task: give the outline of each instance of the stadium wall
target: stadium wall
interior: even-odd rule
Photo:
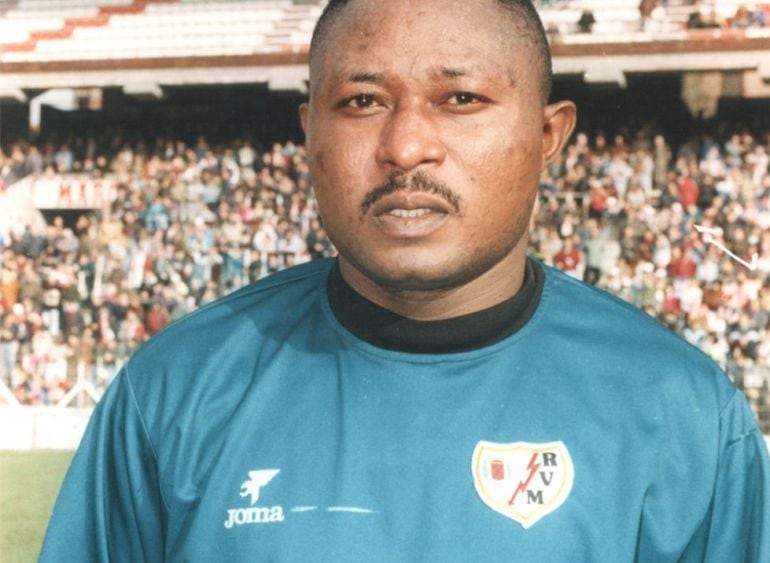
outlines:
[[[83,408],[0,406],[0,426],[3,430],[0,434],[0,450],[71,450],[77,447],[84,432],[90,416],[92,412],[92,408]]]

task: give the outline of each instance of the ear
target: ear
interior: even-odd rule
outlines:
[[[301,126],[304,132],[307,136],[308,119],[309,105],[307,102],[303,102],[298,108]]]
[[[576,123],[577,110],[575,104],[570,101],[563,101],[547,105],[544,110],[543,133],[543,168],[550,164],[560,155],[563,148],[569,139],[575,127]]]

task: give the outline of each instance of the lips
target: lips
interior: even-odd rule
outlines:
[[[399,238],[415,239],[428,236],[440,228],[455,211],[452,205],[440,197],[422,192],[415,193],[399,192],[384,197],[372,206],[368,214],[373,220],[378,229],[388,236]]]

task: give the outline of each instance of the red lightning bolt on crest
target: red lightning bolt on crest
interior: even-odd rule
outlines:
[[[529,475],[525,481],[521,481],[517,487],[508,503],[510,507],[514,504],[517,494],[526,490],[529,484],[539,468],[541,467],[541,463],[535,463],[537,459],[538,454],[539,453],[535,452],[532,457],[527,467],[530,471]]]

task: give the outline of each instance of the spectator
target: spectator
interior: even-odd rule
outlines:
[[[587,237],[584,243],[584,247],[586,259],[585,270],[583,278],[588,284],[595,285],[598,281],[602,272],[602,267],[604,259],[606,242],[599,228],[599,223],[595,220],[589,220],[587,226]]]
[[[581,264],[581,256],[579,248],[575,243],[573,237],[569,237],[564,240],[563,247],[554,255],[553,262],[558,268],[572,276],[577,278],[581,278],[579,268]]]
[[[731,18],[730,27],[733,29],[746,29],[751,26],[753,21],[752,12],[750,12],[746,6],[742,5],[737,7],[735,15]]]
[[[593,31],[593,27],[596,22],[596,20],[592,10],[588,9],[584,9],[581,13],[580,17],[577,22],[578,31],[581,33],[590,33]]]
[[[679,202],[684,210],[696,205],[699,194],[699,188],[694,178],[690,176],[688,171],[685,171],[678,181],[677,189]]]

